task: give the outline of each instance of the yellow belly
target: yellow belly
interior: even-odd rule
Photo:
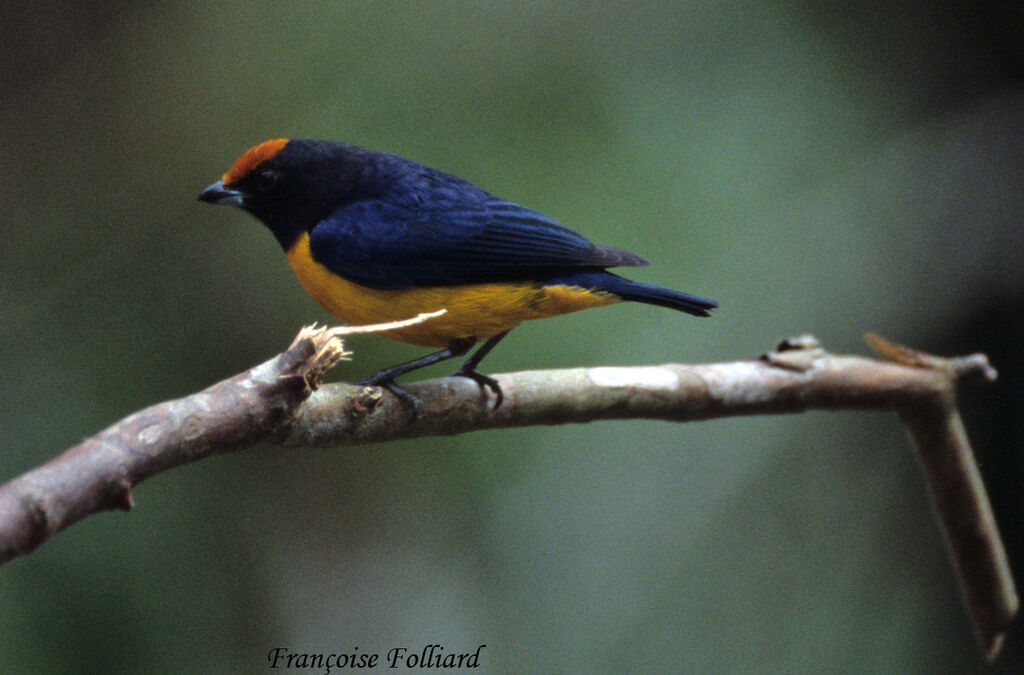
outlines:
[[[446,314],[417,325],[381,333],[386,337],[423,346],[446,347],[455,338],[485,339],[515,326],[524,320],[544,318],[619,301],[617,296],[599,290],[565,286],[544,286],[527,282],[477,284],[428,287],[400,290],[381,290],[361,286],[336,275],[311,257],[308,235],[303,234],[287,252],[288,262],[308,294],[333,315],[348,324],[361,325],[411,318],[420,313],[446,309]]]

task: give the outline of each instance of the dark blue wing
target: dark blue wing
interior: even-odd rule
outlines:
[[[452,285],[542,278],[579,269],[647,264],[642,258],[623,250],[595,245],[584,237],[527,208],[488,196],[482,199],[459,200],[438,200],[434,203],[406,205],[391,199],[368,200],[344,206],[316,225],[309,238],[313,257],[337,274],[362,285],[385,290],[435,285]]]

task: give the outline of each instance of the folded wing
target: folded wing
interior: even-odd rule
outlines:
[[[620,249],[595,245],[584,237],[544,216],[517,204],[489,197],[466,204],[443,203],[431,209],[412,208],[385,200],[369,200],[346,205],[319,223],[309,237],[314,258],[337,274],[362,285],[383,289],[401,289],[419,286],[465,284],[538,279],[579,270],[624,266],[642,266],[648,263],[634,254]]]

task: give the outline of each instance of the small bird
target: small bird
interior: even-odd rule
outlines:
[[[476,343],[484,342],[454,374],[470,378],[495,394],[495,409],[504,398],[498,381],[476,370],[482,359],[519,323],[627,300],[657,305],[704,317],[717,303],[674,290],[625,279],[606,270],[616,266],[648,266],[648,261],[623,249],[596,245],[583,236],[530,209],[499,198],[459,178],[394,155],[324,140],[270,139],[246,151],[221,178],[199,194],[200,201],[237,206],[264,222],[284,250],[290,266],[309,295],[338,319],[356,325],[407,319],[420,313],[446,309],[446,313],[425,322],[382,333],[390,339],[443,349],[382,370],[360,383],[384,387],[416,411],[417,398],[395,382],[395,378],[422,367],[467,354]]]

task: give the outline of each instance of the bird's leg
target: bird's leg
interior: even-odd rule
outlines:
[[[485,356],[508,334],[509,329],[491,337],[465,361],[453,375],[465,377],[472,379],[483,389],[488,388],[494,392],[496,398],[494,408],[497,409],[503,401],[503,393],[497,381],[493,378],[478,372],[476,368]]]
[[[383,369],[358,383],[363,386],[380,386],[392,393],[411,411],[411,417],[408,423],[414,422],[418,415],[418,398],[406,389],[395,382],[395,378],[417,369],[463,355],[472,347],[475,341],[468,339],[458,339],[452,340],[447,348],[418,358]]]

